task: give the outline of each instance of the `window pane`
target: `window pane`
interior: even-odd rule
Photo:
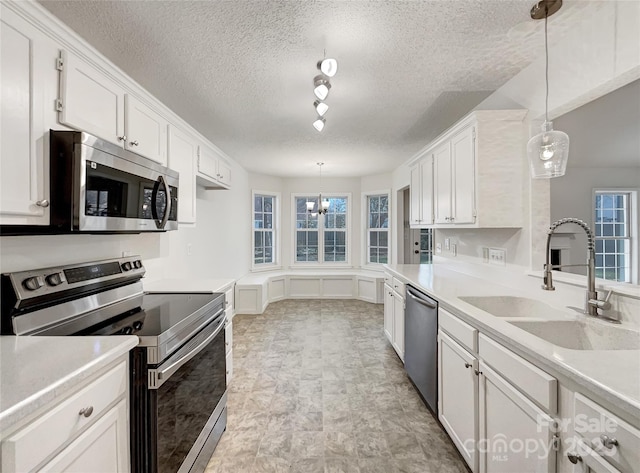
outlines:
[[[255,242],[255,246],[258,247],[262,247],[263,245],[263,233],[259,231],[255,231],[254,234]]]
[[[379,232],[379,245],[382,247],[387,247],[388,245],[388,233],[386,232]]]
[[[255,196],[254,203],[254,211],[257,212],[262,212],[263,206],[262,207],[263,198],[260,196]]]
[[[296,198],[296,211],[298,214],[302,213],[306,213],[307,211],[306,205],[307,199],[306,197],[300,197]]]
[[[383,228],[388,228],[389,224],[388,219],[388,213],[382,213],[380,216],[380,227]]]
[[[346,215],[342,214],[337,214],[336,217],[335,228],[339,228],[342,229],[346,228]]]
[[[264,245],[267,246],[272,247],[273,245],[273,232],[267,231],[268,232],[264,232]]]
[[[311,231],[307,233],[308,235],[308,244],[311,246],[318,246],[318,232],[314,231]]]
[[[254,216],[254,228],[262,228],[263,223],[262,220],[262,214],[258,213],[255,213]]]
[[[598,240],[598,238],[595,242],[595,249],[596,253],[602,253],[603,251],[603,240]]]
[[[301,231],[297,231],[297,247],[306,245],[307,239],[307,232]]]
[[[272,215],[270,214],[265,214],[264,217],[264,228],[268,228],[269,229],[273,227],[272,222]]]
[[[335,244],[335,232],[330,231],[326,231],[324,236],[325,246],[327,245],[331,245]]]
[[[269,212],[269,213],[273,212],[273,197],[264,197],[264,212]]]
[[[387,254],[387,250],[386,248],[382,248],[380,249],[379,250],[379,258],[378,262],[383,264],[388,262]]]
[[[336,237],[336,241],[335,239],[337,245],[345,246],[346,244],[345,239],[346,241],[346,232],[335,232]]]
[[[372,231],[368,233],[370,233],[370,246],[378,246],[378,232]]]
[[[325,227],[328,228],[335,228],[336,215],[334,214],[328,214],[326,215],[325,216]]]
[[[380,199],[380,211],[383,212],[388,212],[388,197],[386,196],[382,196]]]
[[[380,218],[379,214],[370,214],[369,219],[369,227],[372,228],[379,228],[380,226]]]
[[[378,212],[379,210],[379,198],[373,196],[368,198],[370,199],[369,210],[371,212]]]
[[[626,225],[622,224],[616,224],[615,227],[615,235],[618,236],[626,236]]]
[[[613,236],[613,230],[614,225],[612,224],[603,224],[602,227],[602,235],[605,236]]]
[[[604,242],[605,252],[610,253],[616,252],[615,251],[615,249],[616,245],[615,240],[605,240]]]
[[[369,253],[369,261],[372,263],[377,263],[378,261],[378,252],[377,248],[370,248]]]

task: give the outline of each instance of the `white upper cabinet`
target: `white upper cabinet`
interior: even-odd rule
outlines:
[[[436,212],[435,223],[464,224],[473,224],[475,219],[475,127],[469,126],[461,131],[434,152],[434,170],[435,176],[434,197]]]
[[[56,44],[2,3],[0,7],[0,81],[1,87],[0,108],[0,224],[45,225],[49,224],[49,210],[48,161],[45,155],[45,148],[48,142],[48,124],[45,118],[45,109],[50,110],[49,115],[55,119],[55,113],[52,106],[57,95],[55,60],[58,53]]]
[[[419,162],[411,171],[410,196],[410,223],[411,227],[421,227],[433,224],[433,159],[429,157]]]
[[[198,161],[198,167],[196,177],[198,184],[206,188],[229,188],[231,184],[231,168],[223,158],[212,148],[202,144],[199,148]]]
[[[430,157],[433,161],[433,186],[431,192],[422,184],[422,199],[411,199],[412,226],[417,226],[412,217],[420,211],[417,206],[431,205],[429,199],[433,199],[434,218],[433,223],[435,227],[441,228],[453,226],[496,228],[517,228],[523,225],[523,193],[528,185],[527,165],[524,147],[527,137],[523,121],[526,115],[526,110],[500,110],[496,111],[476,111],[471,113],[422,150],[417,161],[421,163]],[[415,180],[412,173],[411,186],[413,190]]]
[[[186,132],[173,125],[169,125],[169,145],[168,166],[179,173],[178,220],[179,223],[196,223],[196,174],[197,154],[198,146],[196,140]]]
[[[67,125],[72,128],[84,131],[108,141],[122,145],[125,139],[124,128],[124,109],[125,93],[124,89],[102,72],[85,62],[68,51],[61,52],[60,75],[60,99],[58,105],[60,123]]]
[[[163,165],[167,165],[167,131],[168,123],[165,118],[141,102],[130,94],[125,94],[125,148],[129,150],[153,160]]]

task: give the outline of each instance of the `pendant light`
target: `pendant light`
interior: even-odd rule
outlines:
[[[316,202],[312,201],[307,201],[306,204],[307,211],[311,213],[313,217],[317,213],[322,215],[327,213],[329,208],[330,204],[329,200],[325,199],[323,200],[321,192],[322,192],[322,166],[325,164],[322,162],[318,162],[317,165],[319,166],[320,174],[320,191],[317,202],[318,208],[317,212],[315,209]]]
[[[536,20],[544,19],[545,23],[545,85],[546,89],[545,102],[545,120],[543,124],[541,133],[534,136],[528,141],[527,148],[528,159],[530,165],[531,177],[537,179],[559,177],[565,174],[569,150],[569,138],[567,134],[561,131],[553,130],[552,122],[548,121],[549,73],[548,34],[547,29],[548,17],[558,11],[562,5],[562,0],[542,0],[531,9],[531,18]]]
[[[325,58],[317,63],[317,67],[325,76],[329,77],[333,77],[337,72],[337,60],[333,58]]]
[[[319,132],[321,132],[323,129],[325,125],[326,121],[326,119],[321,117],[318,117],[313,123],[313,127]]]
[[[320,117],[324,116],[324,115],[328,110],[329,106],[326,103],[319,100],[314,101],[314,107]]]
[[[314,88],[313,90],[316,97],[321,100],[325,100],[328,96],[331,85],[329,81],[324,75],[319,75],[314,78]]]

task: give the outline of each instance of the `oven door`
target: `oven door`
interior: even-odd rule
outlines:
[[[81,231],[131,232],[160,231],[177,229],[177,216],[178,178],[168,174],[166,168],[144,159],[136,162],[84,144],[76,144],[75,154],[80,157],[78,164],[79,180],[74,198],[74,227]]]
[[[148,368],[148,376],[151,418],[147,419],[150,423],[151,436],[156,446],[151,446],[151,472],[167,473],[203,471],[226,425],[226,389],[225,318],[223,313],[204,328],[189,342],[156,368]]]

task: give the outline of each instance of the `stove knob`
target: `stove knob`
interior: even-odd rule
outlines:
[[[27,289],[31,291],[37,290],[38,289],[44,286],[44,280],[42,276],[33,276],[35,277],[30,277],[22,281],[22,285]]]
[[[127,335],[128,335],[132,334],[133,330],[133,328],[129,326],[125,327],[120,331],[124,334]]]
[[[138,331],[142,328],[143,324],[141,321],[135,321],[133,324],[133,329],[137,331]]]
[[[124,271],[130,271],[132,269],[132,265],[131,262],[124,262],[122,265],[123,272]]]
[[[56,286],[61,284],[64,280],[62,274],[63,273],[55,273],[48,275],[45,279],[48,285],[52,286]]]
[[[142,267],[142,262],[140,260],[136,260],[135,262],[134,260],[134,264],[133,262],[135,268],[138,269]]]

